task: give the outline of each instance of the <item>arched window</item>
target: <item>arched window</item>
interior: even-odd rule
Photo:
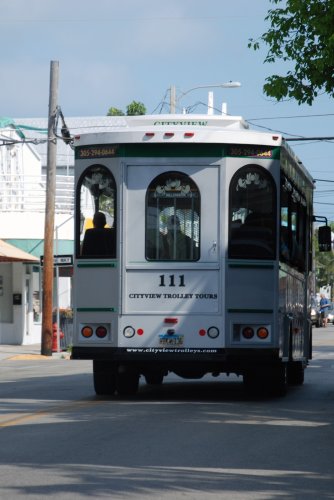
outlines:
[[[200,232],[200,192],[194,181],[184,173],[171,171],[161,174],[152,181],[148,188],[146,196],[146,246],[145,251],[146,259],[152,261],[195,261],[199,259]]]
[[[79,180],[77,187],[77,196],[76,239],[76,253],[77,257],[98,258],[116,258],[116,186],[114,178],[110,171],[102,165],[92,165],[84,172]]]
[[[231,181],[229,191],[229,243],[228,252],[229,258],[275,259],[276,251],[276,187],[273,179],[269,172],[257,165],[247,165],[236,172]]]

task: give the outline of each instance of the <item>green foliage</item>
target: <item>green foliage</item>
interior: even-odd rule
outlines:
[[[127,115],[130,116],[141,115],[145,115],[146,113],[146,109],[143,103],[135,101],[132,101],[127,107]]]
[[[108,110],[107,116],[124,116],[124,112],[118,108],[112,107]]]
[[[273,75],[268,77],[264,86],[264,91],[269,97],[273,97],[279,101],[285,98],[295,99],[299,104],[304,103],[311,105],[319,93],[326,93],[334,98],[334,0],[270,0],[276,7],[269,10],[265,20],[270,23],[270,28],[258,40],[250,39],[248,47],[258,50],[263,43],[270,47],[264,62],[269,63],[274,63],[279,59],[285,61],[289,67],[285,75]]]
[[[333,251],[329,252],[319,252],[318,241],[318,232],[316,229],[314,238],[315,252],[315,262],[316,282],[316,286],[317,290],[321,287],[329,284],[334,285],[334,256]],[[334,223],[330,223],[333,233],[334,231]]]
[[[132,101],[129,105],[127,105],[126,111],[126,115],[130,116],[141,115],[145,115],[146,113],[146,108],[144,104],[140,102],[136,101]],[[111,107],[108,111],[107,116],[124,116],[125,114],[123,111],[115,107]]]

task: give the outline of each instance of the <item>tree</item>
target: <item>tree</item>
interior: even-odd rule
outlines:
[[[332,286],[334,285],[334,256],[333,252],[320,252],[318,244],[318,230],[316,230],[313,242],[315,246],[315,264],[316,274],[317,288],[318,290],[321,286],[325,286],[329,284]],[[334,223],[330,223],[331,228],[334,233]]]
[[[263,88],[266,95],[279,101],[288,98],[295,99],[299,104],[304,103],[311,105],[319,93],[326,93],[334,98],[334,0],[268,0],[275,5],[284,3],[284,7],[279,6],[269,10],[265,20],[270,22],[271,28],[257,40],[250,39],[248,46],[258,51],[262,42],[270,47],[264,62],[273,63],[280,59],[288,63],[290,68],[284,76],[274,74],[267,78]]]
[[[143,103],[135,101],[132,101],[127,107],[127,115],[130,116],[141,115],[145,115],[146,113],[146,109]]]
[[[140,102],[136,101],[132,101],[129,105],[127,105],[126,111],[126,115],[130,116],[141,115],[145,115],[146,113],[146,108],[144,104]],[[107,116],[124,116],[125,114],[123,111],[115,107],[111,107],[108,111]]]
[[[112,107],[108,110],[107,116],[124,116],[124,112],[118,108]]]

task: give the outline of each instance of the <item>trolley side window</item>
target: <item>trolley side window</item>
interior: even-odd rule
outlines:
[[[77,257],[88,258],[116,258],[116,184],[113,176],[107,168],[102,165],[91,165],[82,175],[78,183],[77,190],[77,209],[76,232],[76,253]]]
[[[231,180],[229,191],[229,245],[228,252],[229,258],[252,259],[275,259],[276,253],[276,187],[272,176],[264,169],[257,165],[247,165],[238,170]]]
[[[195,261],[199,259],[200,232],[200,193],[198,187],[190,177],[183,173],[170,171],[161,174],[150,183],[146,195],[146,219],[145,252],[146,259],[152,261]]]
[[[282,175],[281,184],[281,204],[280,237],[280,259],[295,268],[304,271],[306,267],[306,247],[307,204],[306,199],[303,195],[285,175]]]

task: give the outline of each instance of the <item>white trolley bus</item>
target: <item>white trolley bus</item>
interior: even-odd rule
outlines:
[[[168,373],[173,372],[183,378],[199,378],[206,374],[234,373],[242,376],[246,385],[256,388],[265,386],[277,394],[284,394],[287,384],[303,384],[305,366],[311,356],[311,325],[309,313],[312,255],[312,207],[313,179],[279,134],[250,131],[241,117],[194,115],[157,115],[115,118],[115,124],[105,132],[89,133],[75,137],[75,182],[76,196],[74,282],[74,342],[71,359],[92,359],[95,392],[99,394],[129,395],[137,392],[140,375],[150,384],[160,384]]]

